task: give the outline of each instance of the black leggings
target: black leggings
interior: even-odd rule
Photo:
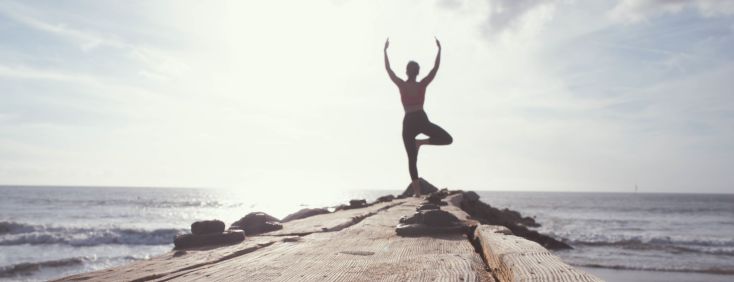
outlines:
[[[428,143],[434,145],[447,145],[453,143],[453,138],[443,129],[437,125],[430,122],[425,112],[421,110],[415,112],[407,113],[404,118],[402,135],[405,148],[408,156],[410,176],[412,180],[418,179],[417,164],[417,156],[418,152],[416,148],[416,144],[415,139],[417,135],[422,134],[429,136]]]

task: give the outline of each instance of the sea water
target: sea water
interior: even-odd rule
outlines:
[[[662,194],[634,193],[487,192],[479,192],[481,200],[497,207],[520,211],[525,216],[533,216],[542,226],[535,230],[568,243],[574,249],[554,252],[566,262],[603,277],[620,281],[734,281],[734,194]],[[629,270],[622,275],[611,270]]]
[[[285,191],[263,191],[202,189],[83,187],[17,187],[4,186],[0,190],[0,280],[45,280],[105,268],[151,257],[171,250],[173,237],[188,230],[192,221],[217,218],[228,224],[253,211],[264,211],[279,218],[305,207],[325,207],[346,203],[349,199],[360,198],[372,200],[381,195],[401,192],[397,190],[339,191],[314,193],[307,190]],[[611,280],[615,277],[644,277],[644,273],[633,272],[641,270],[672,274],[667,276],[655,275],[649,277],[665,277],[669,281],[726,281],[734,277],[734,195],[652,194],[503,192],[481,191],[481,200],[500,208],[510,208],[535,218],[541,225],[537,230],[569,243],[575,249],[555,252],[567,262]],[[630,269],[624,276],[603,276],[605,270]]]

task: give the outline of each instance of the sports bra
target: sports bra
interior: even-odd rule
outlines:
[[[418,83],[403,83],[399,88],[400,93],[401,97],[401,101],[404,107],[422,105],[424,104],[426,87]]]

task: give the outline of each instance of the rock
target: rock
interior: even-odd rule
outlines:
[[[358,199],[353,200],[350,200],[349,205],[352,208],[359,208],[367,206],[367,201],[364,199]]]
[[[449,212],[438,209],[427,209],[418,211],[413,215],[409,217],[408,216],[404,216],[400,219],[399,223],[408,224],[424,224],[432,226],[448,226],[456,224],[461,222],[458,218]]]
[[[432,203],[422,203],[424,204],[420,204],[416,209],[417,211],[426,210],[436,209],[437,210],[441,208],[437,205]]]
[[[528,229],[527,226],[539,226],[532,218],[526,217],[522,217],[519,212],[506,209],[500,210],[478,200],[478,195],[470,191],[463,194],[460,204],[460,208],[482,224],[505,226],[514,234],[535,242],[551,250],[564,249],[572,249],[569,245],[546,235],[541,234],[533,230]]]
[[[437,188],[433,185],[422,178],[420,178],[419,181],[421,190],[421,194],[424,195],[432,193],[438,191],[438,188]],[[409,183],[407,187],[403,193],[400,195],[404,197],[409,197],[413,195],[413,191],[412,184]]]
[[[191,234],[177,235],[174,241],[175,249],[195,248],[196,247],[216,245],[224,245],[238,243],[245,239],[245,233],[242,231],[226,231],[228,232],[204,234],[203,235]]]
[[[224,231],[225,225],[223,221],[217,220],[206,220],[204,221],[198,221],[191,224],[191,228],[192,234],[199,235],[209,234],[216,233],[220,233]]]
[[[524,225],[530,227],[540,227],[540,224],[537,223],[534,218],[529,217],[525,217],[520,220],[520,222]]]
[[[305,208],[298,211],[283,218],[282,222],[288,222],[293,220],[305,218],[321,214],[325,214],[330,213],[326,208]]]
[[[462,190],[451,190],[447,192],[449,193],[447,194],[451,195],[460,194],[465,192]]]
[[[231,224],[229,230],[243,230],[248,235],[254,235],[282,229],[283,227],[278,219],[265,213],[261,212],[252,212],[243,217],[239,220]]]
[[[383,196],[377,198],[377,202],[390,202],[394,200],[395,198],[395,196],[391,194]]]
[[[440,201],[448,196],[448,192],[445,188],[441,190],[437,191],[430,194],[429,195],[426,199],[429,202],[435,204],[440,205],[442,201]]]
[[[362,199],[353,199],[355,200],[350,200],[349,205],[343,205],[336,207],[336,211],[343,210],[347,210],[351,209],[362,208],[370,206],[372,204],[368,204],[366,200]]]
[[[396,233],[401,236],[414,236],[429,235],[447,233],[458,233],[465,232],[467,228],[457,217],[450,213],[439,209],[426,209],[424,210],[420,210],[411,216],[403,216],[396,227]]]
[[[540,225],[536,223],[534,219],[529,217],[522,217],[522,216],[519,212],[511,210],[505,208],[500,211],[502,214],[502,216],[508,219],[513,221],[518,222],[523,225],[530,227],[539,227]]]
[[[458,218],[452,214],[448,212],[440,210],[424,210],[423,213],[423,223],[428,225],[435,226],[451,226],[461,221]]]
[[[402,224],[414,224],[419,223],[422,219],[422,215],[420,212],[416,212],[414,215],[410,216],[403,216],[399,219],[399,223]]]
[[[464,192],[462,196],[463,201],[465,201],[469,202],[469,203],[478,201],[479,199],[479,195],[473,191],[467,191],[469,192]]]

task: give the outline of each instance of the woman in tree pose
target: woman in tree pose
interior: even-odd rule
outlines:
[[[417,157],[419,149],[421,145],[446,145],[451,144],[453,140],[449,133],[437,125],[430,122],[423,108],[425,97],[426,88],[431,83],[435,76],[440,64],[441,46],[439,40],[435,39],[438,50],[433,69],[420,81],[416,80],[419,73],[419,65],[414,61],[409,61],[406,68],[407,80],[402,80],[391,70],[387,52],[389,45],[389,39],[385,41],[384,52],[384,57],[386,70],[392,82],[396,84],[399,89],[402,104],[405,111],[405,115],[403,121],[402,136],[404,145],[408,156],[409,170],[412,181],[411,185],[414,191],[415,197],[420,196],[421,191],[417,168]],[[416,139],[417,135],[422,134],[428,135],[429,139]]]

